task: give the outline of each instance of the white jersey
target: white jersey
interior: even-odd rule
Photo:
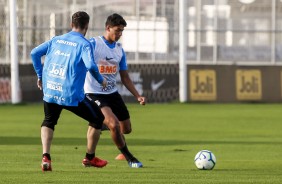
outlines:
[[[105,78],[107,82],[107,85],[104,89],[101,84],[98,83],[92,75],[88,72],[87,73],[85,81],[84,88],[85,93],[102,94],[110,94],[115,92],[118,90],[116,84],[116,79],[120,69],[120,66],[124,68],[128,69],[127,68],[125,59],[121,58],[125,57],[121,44],[116,42],[110,45],[106,41],[105,39],[99,36],[100,37],[91,38],[90,41],[92,44],[94,51],[94,60],[99,69],[100,74]],[[125,65],[123,64],[121,65],[121,60],[124,60],[126,67],[123,67]]]

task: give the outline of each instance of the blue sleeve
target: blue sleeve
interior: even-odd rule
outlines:
[[[82,58],[87,69],[96,80],[101,84],[103,81],[104,80],[102,76],[99,72],[98,68],[94,60],[93,50],[91,45],[90,44],[85,46],[84,46],[82,54]]]
[[[50,44],[51,43],[51,39],[50,41],[48,41],[44,43],[43,43],[32,50],[30,54],[31,56],[32,61],[34,69],[37,75],[38,79],[42,80],[42,72],[43,66],[41,62],[41,57],[45,55],[46,55],[47,52]]]
[[[119,65],[120,70],[127,70],[128,69],[127,66],[126,55],[123,49],[122,48],[122,52],[123,54],[120,62]]]

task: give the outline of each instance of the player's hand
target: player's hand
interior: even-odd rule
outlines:
[[[141,96],[136,99],[139,101],[140,105],[145,105],[146,103],[146,98]]]
[[[101,84],[103,87],[104,89],[107,85],[107,81],[104,77],[102,84]]]
[[[42,82],[39,78],[37,81],[37,85],[40,90],[42,90]]]

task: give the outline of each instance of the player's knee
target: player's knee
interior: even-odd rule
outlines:
[[[107,124],[108,128],[113,131],[120,131],[120,126],[118,121],[112,120],[108,120],[106,124]]]
[[[122,129],[122,133],[125,134],[130,134],[132,131],[131,127],[126,128]]]
[[[41,126],[42,128],[44,126],[49,128],[53,130],[54,132],[55,126],[57,123],[57,122],[48,121],[44,120]]]

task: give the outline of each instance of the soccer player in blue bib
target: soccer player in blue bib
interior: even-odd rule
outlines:
[[[99,107],[90,99],[85,96],[83,88],[87,70],[93,77],[93,79],[97,80],[97,85],[101,86],[101,88],[106,87],[106,81],[99,72],[98,68],[94,61],[93,50],[89,41],[84,37],[88,29],[89,21],[90,18],[88,14],[80,11],[73,14],[72,17],[72,31],[62,35],[57,36],[33,49],[31,52],[31,56],[34,68],[37,74],[38,78],[37,84],[40,89],[43,89],[43,96],[45,117],[41,126],[41,137],[43,150],[42,167],[42,171],[52,171],[50,149],[54,130],[62,110],[65,109],[70,111],[89,122],[89,125],[87,135],[87,149],[86,156],[81,163],[85,166],[103,167],[107,165],[107,161],[95,157],[96,146],[100,137],[100,133],[104,118],[104,117]],[[45,55],[44,67],[41,61],[41,57]]]
[[[137,168],[143,167],[142,163],[129,152],[125,141],[124,134],[129,134],[131,131],[131,123],[129,113],[125,104],[117,89],[116,82],[117,75],[119,73],[122,82],[129,91],[134,95],[141,105],[145,105],[145,98],[139,94],[128,74],[127,69],[126,56],[121,44],[117,42],[122,35],[124,28],[127,24],[123,17],[115,13],[108,17],[105,24],[105,32],[104,36],[95,37],[90,39],[92,45],[94,50],[94,60],[98,66],[100,72],[107,81],[107,86],[103,88],[94,78],[89,72],[87,73],[84,88],[86,95],[96,102],[101,109],[105,117],[104,124],[110,129],[111,137],[121,153],[116,159],[120,160],[125,157],[130,167]]]

